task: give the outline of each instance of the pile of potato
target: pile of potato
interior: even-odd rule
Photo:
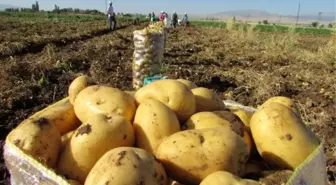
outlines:
[[[176,80],[168,79],[156,81],[133,92],[128,92],[115,88],[103,85],[89,85],[89,76],[80,76],[73,81],[69,88],[69,96],[63,100],[35,114],[23,122],[8,135],[7,140],[13,143],[25,152],[66,178],[70,184],[97,185],[227,185],[252,185],[263,184],[263,181],[247,179],[248,174],[262,171],[264,163],[275,169],[287,169],[292,170],[302,163],[315,148],[319,145],[319,141],[303,122],[297,108],[291,99],[283,97],[275,97],[268,100],[253,114],[237,108],[226,108],[223,102],[213,90],[200,87],[189,81],[181,79]]]

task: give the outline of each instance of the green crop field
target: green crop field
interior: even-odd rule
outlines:
[[[258,31],[271,32],[289,32],[293,30],[294,28],[294,32],[298,33],[315,34],[320,34],[329,35],[335,33],[335,29],[330,29],[307,27],[297,27],[291,26],[293,27],[288,26],[278,25],[268,25],[256,24],[254,30]],[[225,28],[227,27],[227,23],[223,22],[215,21],[192,21],[191,24],[196,26],[211,27]],[[243,30],[249,29],[247,28],[253,25],[249,24],[241,23],[238,23],[234,24],[234,29],[245,29]]]

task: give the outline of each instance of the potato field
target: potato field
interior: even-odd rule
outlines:
[[[199,87],[203,87],[215,90],[221,99],[235,101],[244,105],[256,108],[272,97],[279,96],[284,96],[294,100],[302,119],[314,133],[324,141],[327,166],[328,182],[331,185],[336,183],[336,138],[335,134],[336,124],[336,113],[335,108],[336,89],[335,66],[336,36],[334,31],[302,31],[281,28],[281,30],[239,25],[223,26],[200,22],[191,22],[191,26],[168,29],[167,40],[161,72],[170,79],[185,79],[193,82]],[[70,83],[77,77],[81,75],[86,75],[92,78],[97,84],[105,84],[124,91],[132,91],[132,60],[134,48],[133,37],[133,31],[144,28],[149,22],[143,20],[140,25],[133,25],[132,18],[118,18],[117,30],[110,32],[107,28],[107,21],[104,16],[84,15],[24,14],[1,13],[0,18],[0,118],[1,140],[3,144],[9,132],[25,119],[34,113],[67,96]],[[0,184],[5,184],[9,182],[9,174],[1,156],[0,177]],[[283,181],[284,175],[280,173],[269,180],[269,184],[275,184]]]

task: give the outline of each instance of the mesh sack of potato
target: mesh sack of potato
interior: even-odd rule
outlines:
[[[132,64],[133,72],[133,88],[137,89],[143,86],[144,79],[149,76],[153,76],[159,74],[161,69],[161,65],[163,58],[163,53],[164,53],[166,33],[164,29],[160,24],[154,24],[150,25],[142,30],[137,30],[133,32],[134,38],[134,42],[133,65]]]
[[[48,159],[54,157],[51,153],[45,153],[45,157],[40,151],[39,155],[42,157],[38,159],[35,157],[38,153],[29,154],[21,148],[27,148],[20,145],[20,141],[11,139],[12,138],[8,137],[4,146],[4,157],[6,166],[10,173],[11,177],[11,184],[14,185],[29,184],[42,185],[71,185],[71,183],[61,176],[54,172],[53,167],[53,160],[43,160],[43,158]],[[325,158],[323,150],[323,141],[306,159],[305,161],[296,168],[293,174],[287,182],[287,185],[326,185],[326,173]],[[225,106],[230,109],[235,108],[243,109],[247,112],[255,113],[256,109],[244,106],[235,102],[229,101],[224,101]],[[68,99],[66,98],[50,106],[50,107],[54,107],[54,111],[59,106],[67,105]],[[37,125],[43,126],[46,130],[50,131],[55,128],[50,127],[46,127],[45,123],[40,121]],[[52,145],[56,140],[49,139],[47,144]],[[41,117],[45,111],[34,114]],[[43,138],[39,138],[41,142],[43,143]],[[69,110],[66,114],[69,115]],[[41,161],[45,162],[43,165]]]

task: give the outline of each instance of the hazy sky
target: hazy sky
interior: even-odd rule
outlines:
[[[117,12],[134,12],[145,13],[153,11],[157,12],[165,9],[167,12],[171,12],[175,10],[181,13],[186,12],[192,14],[196,13],[201,14],[214,13],[233,10],[252,9],[264,10],[272,13],[296,15],[298,4],[301,1],[301,14],[308,14],[320,12],[335,12],[335,0],[276,0],[213,0],[154,0],[114,0],[114,6]],[[106,0],[39,0],[40,8],[47,10],[52,9],[56,3],[61,8],[69,7],[87,9],[97,9],[103,11],[106,5]],[[0,0],[0,4],[7,4],[25,7],[30,7],[34,0]]]

